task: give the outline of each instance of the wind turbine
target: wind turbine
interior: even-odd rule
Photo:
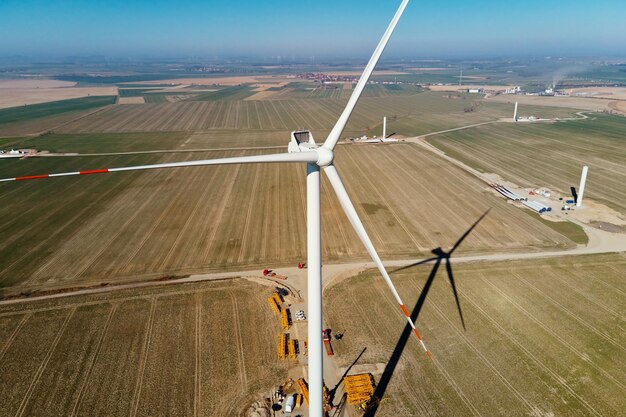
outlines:
[[[0,182],[62,177],[69,176],[156,169],[218,165],[258,163],[306,163],[307,173],[307,252],[308,328],[309,416],[318,417],[324,416],[323,391],[322,291],[320,205],[320,170],[324,171],[348,219],[383,277],[425,352],[430,358],[430,354],[392,282],[365,229],[351,201],[334,164],[334,149],[372,73],[409,1],[403,0],[400,5],[364,70],[344,110],[322,146],[316,144],[309,130],[292,132],[287,153],[203,160],[101,169],[29,176],[1,179]]]

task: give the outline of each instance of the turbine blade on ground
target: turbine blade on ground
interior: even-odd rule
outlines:
[[[407,320],[414,332],[427,355],[432,358],[411,318],[409,313],[401,299],[386,270],[369,237],[350,199],[335,167],[332,165],[323,168],[333,188],[342,207],[355,231],[365,247],[401,308]]]
[[[376,65],[397,25],[398,22],[410,0],[403,0],[397,11],[384,34],[365,68],[343,112],[324,143],[324,146],[333,149],[337,143],[346,125],[348,120],[356,105]]]
[[[128,171],[157,169],[170,168],[191,167],[217,165],[234,164],[263,163],[302,162],[315,163],[318,159],[317,152],[311,151],[310,152],[288,153],[248,156],[227,158],[179,162],[148,165],[134,166],[91,170],[26,176],[11,178],[0,179],[0,182],[30,180],[79,175],[86,175]]]
[[[455,283],[451,265],[450,258],[446,258],[446,268],[449,280],[452,288],[456,303],[463,329],[466,330],[464,319]]]

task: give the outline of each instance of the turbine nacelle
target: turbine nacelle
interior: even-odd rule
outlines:
[[[288,146],[288,153],[294,153],[309,152],[313,151],[317,153],[317,160],[316,165],[320,167],[325,167],[331,165],[334,159],[334,151],[328,147],[317,145],[310,131],[293,131],[291,134],[291,140]]]

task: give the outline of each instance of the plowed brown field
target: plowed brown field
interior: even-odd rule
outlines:
[[[122,291],[104,296],[71,298],[55,302],[30,303],[0,308],[0,393],[0,416],[215,416],[238,415],[252,400],[264,398],[272,387],[284,381],[288,364],[277,360],[275,342],[279,332],[279,324],[265,301],[271,289],[245,281],[196,284],[149,290]]]
[[[227,268],[235,269],[297,264],[306,254],[305,215],[305,175],[302,166],[273,164],[190,168],[132,173],[117,173],[94,177],[71,178],[0,185],[0,214],[5,220],[0,227],[0,281],[7,291],[70,286],[79,283],[96,283],[170,274],[182,274]],[[467,239],[462,249],[468,252],[523,251],[574,246],[571,241],[491,193],[487,186],[444,160],[423,152],[413,144],[339,146],[336,157],[337,165],[355,205],[383,258],[405,258],[427,253],[436,246],[451,244],[488,208],[493,209],[476,232]],[[25,174],[147,163],[256,154],[263,151],[220,151],[205,153],[103,157],[59,158],[5,162],[2,176]],[[325,180],[322,184],[323,202],[323,255],[326,262],[368,259]]]

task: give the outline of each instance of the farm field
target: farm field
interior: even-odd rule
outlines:
[[[260,268],[267,266],[293,265],[305,258],[305,189],[303,167],[289,164],[206,167],[153,171],[51,180],[0,184],[0,214],[5,220],[0,226],[0,284],[5,294],[40,289],[225,269]],[[338,147],[336,159],[347,189],[375,244],[384,259],[396,259],[424,255],[435,247],[452,243],[489,207],[493,210],[459,250],[468,252],[521,251],[574,247],[573,242],[493,194],[487,186],[446,161],[425,153],[413,144],[378,145],[348,145]],[[156,154],[49,158],[4,161],[0,173],[2,177],[126,165],[255,154],[272,151],[223,151],[160,155]],[[325,180],[323,184],[323,255],[326,262],[368,259]]]
[[[418,299],[433,265],[427,264],[392,275],[395,284],[414,318],[434,359],[430,363],[407,326],[383,280],[376,272],[366,272],[340,282],[325,290],[326,309],[325,314],[326,326],[346,335],[343,341],[334,343],[335,356],[339,366],[349,366],[363,349],[367,348],[357,364],[384,364],[386,371],[375,376],[378,383],[378,395],[384,397],[376,417],[421,415],[440,416],[619,416],[626,407],[626,335],[624,331],[624,307],[626,303],[626,254],[555,258],[548,260],[478,263],[452,263],[467,330],[463,329],[443,264],[424,302],[418,307]]]
[[[602,202],[626,215],[626,154],[623,149],[626,144],[626,119],[622,117],[594,114],[588,119],[547,124],[501,124],[487,125],[430,137],[428,141],[454,158],[485,172],[497,173],[505,179],[526,187],[548,187],[569,195],[570,187],[578,187],[582,166],[587,164],[590,168],[586,192],[587,196]]]
[[[345,99],[285,99],[281,100],[225,100],[198,102],[186,101],[175,103],[150,103],[134,105],[113,106],[98,113],[61,127],[58,131],[64,133],[114,132],[141,131],[192,131],[213,129],[290,130],[306,128],[315,131],[330,130],[343,109]],[[399,124],[388,127],[397,133],[410,136],[506,117],[512,117],[513,105],[486,102],[479,98],[474,99],[464,95],[452,97],[442,93],[420,93],[416,94],[396,94],[383,97],[364,97],[359,103],[347,127],[348,130],[364,133],[381,125],[383,115],[397,116]],[[570,109],[548,108],[534,108],[542,117],[567,116],[573,114]]]
[[[0,79],[0,109],[50,102],[72,99],[91,96],[114,96],[118,95],[117,88],[113,86],[101,87],[75,87],[75,83],[71,82],[47,79]]]
[[[0,415],[5,416],[216,416],[237,415],[254,400],[265,398],[271,388],[286,378],[288,364],[277,359],[275,346],[280,326],[265,302],[272,289],[243,280],[230,280],[210,283],[177,285],[151,289],[119,291],[112,294],[75,297],[59,300],[0,307],[0,390],[3,394],[0,403]]]
[[[115,97],[87,97],[18,107],[5,109],[0,109],[0,136],[15,136],[39,133],[58,126],[78,118],[94,110],[115,103]]]

